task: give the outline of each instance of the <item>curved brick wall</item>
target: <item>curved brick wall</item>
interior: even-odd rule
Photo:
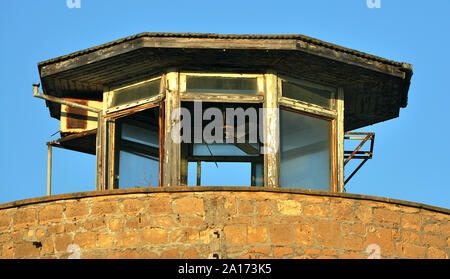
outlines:
[[[32,199],[0,205],[0,258],[66,258],[70,257],[93,258],[296,258],[360,258],[377,257],[376,253],[379,248],[381,258],[450,258],[450,210],[396,200],[348,194],[300,190],[229,187],[171,187],[173,188],[134,189],[77,193]]]

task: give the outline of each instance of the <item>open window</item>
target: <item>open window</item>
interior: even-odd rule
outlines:
[[[189,186],[263,186],[263,157],[260,152],[261,145],[258,134],[259,132],[258,121],[260,104],[207,103],[202,103],[200,107],[192,102],[183,102],[182,107],[194,118],[201,114],[201,127],[193,121],[189,128],[191,132],[188,140],[182,143],[181,151],[182,155],[182,181]],[[197,131],[201,131],[200,136]]]
[[[172,186],[256,186],[297,188],[336,191],[338,182],[337,129],[338,112],[336,100],[337,94],[334,88],[286,78],[271,74],[212,74],[171,72],[160,79],[156,78],[108,92],[107,117],[112,124],[107,124],[109,137],[107,145],[110,151],[108,155],[108,188],[122,188]],[[177,110],[181,112],[180,118],[174,114]]]
[[[330,191],[336,191],[338,182],[337,177],[338,156],[336,147],[338,140],[337,136],[338,129],[344,129],[336,125],[339,115],[336,103],[337,92],[335,88],[305,81],[282,77],[279,81],[281,96],[279,100],[280,106],[280,187],[297,188]]]
[[[332,121],[327,119],[320,118],[293,110],[284,108],[280,110],[280,143],[281,147],[280,158],[280,183],[283,187],[321,190],[330,191],[333,182],[332,169],[333,152],[332,147]]]
[[[114,188],[156,187],[160,186],[160,143],[159,120],[159,107],[154,107],[119,118],[115,122],[115,129],[116,133],[115,142],[114,183]]]

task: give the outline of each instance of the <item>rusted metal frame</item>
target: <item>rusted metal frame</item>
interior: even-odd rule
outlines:
[[[352,159],[361,159],[363,160],[358,166],[345,181],[344,186],[356,173],[367,161],[367,160],[372,159],[375,133],[357,132],[348,132],[344,134],[347,135],[363,135],[366,137],[350,137],[352,136],[345,137],[345,139],[362,140],[362,141],[354,151],[344,151],[346,162],[350,161]],[[370,140],[370,151],[360,151],[359,149],[364,145],[367,140]]]
[[[50,145],[53,147],[57,147],[58,148],[67,150],[72,151],[80,152],[90,154],[87,150],[80,148],[69,148],[59,143],[55,142],[48,142],[45,144]]]
[[[372,158],[374,145],[375,135],[375,133],[371,133],[371,138],[370,151],[371,155],[370,153],[370,158]]]
[[[367,161],[367,160],[371,158],[365,158],[359,165],[351,174],[346,180],[345,179],[344,185],[347,184],[347,183],[356,173]]]
[[[99,191],[102,187],[102,161],[101,156],[103,155],[103,151],[102,147],[103,139],[102,128],[103,114],[101,109],[91,107],[83,105],[78,103],[65,100],[65,99],[47,95],[38,92],[40,84],[33,84],[33,96],[39,98],[52,102],[65,105],[72,107],[94,112],[98,114],[97,119],[97,124],[96,147],[96,166],[95,189]]]
[[[376,134],[372,132],[346,132],[345,135],[362,135],[366,136],[368,135],[373,136]]]
[[[351,158],[353,159],[367,159],[365,158],[369,159],[372,159],[372,156],[371,155],[367,156],[358,156],[356,155]],[[346,157],[347,159],[347,156]]]
[[[354,154],[357,154],[370,155],[371,157],[372,153],[371,151],[358,151]],[[352,151],[344,151],[344,154],[349,155],[347,154],[352,154]],[[355,156],[352,157],[355,158]],[[348,157],[350,156],[345,156]]]
[[[94,129],[87,131],[70,135],[63,137],[60,138],[60,139],[47,142],[47,144],[56,144],[71,140],[81,137],[87,136],[88,135],[92,135],[97,133],[97,129]]]
[[[97,129],[93,129],[88,131],[70,135],[63,137],[59,139],[47,142],[46,145],[50,145],[50,146],[68,150],[73,150],[75,149],[70,149],[63,145],[62,143],[75,139],[86,136],[95,134],[97,133]],[[85,149],[84,152],[82,149],[78,149],[74,151],[78,151],[88,153]]]
[[[372,139],[372,137],[370,133],[365,137],[364,137],[362,141],[352,153],[346,158],[344,162],[344,167],[352,158],[367,141]],[[348,134],[347,132],[346,134]],[[372,144],[371,146],[373,146]]]
[[[49,196],[51,195],[51,191],[52,173],[52,145],[47,143],[48,150],[47,165],[47,196]]]

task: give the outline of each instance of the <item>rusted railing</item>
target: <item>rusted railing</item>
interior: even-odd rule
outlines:
[[[352,151],[344,151],[344,167],[350,160],[355,159],[363,160],[350,175],[349,177],[344,180],[344,186],[356,173],[367,161],[367,160],[372,159],[374,143],[375,133],[365,132],[346,132],[344,136],[344,140],[361,140],[360,144]],[[364,144],[370,140],[370,149],[365,151],[360,149],[364,146]]]

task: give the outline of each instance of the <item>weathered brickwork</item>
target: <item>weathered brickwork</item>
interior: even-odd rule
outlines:
[[[0,205],[0,258],[65,258],[77,256],[76,251],[67,249],[74,243],[79,249],[80,258],[248,258],[254,259],[277,258],[330,258],[337,259],[378,257],[385,258],[450,258],[450,232],[449,211],[415,204],[392,202],[388,200],[358,197],[347,194],[334,194],[330,195],[303,191],[254,191],[234,190],[207,191],[183,189],[178,191],[123,191],[98,194],[72,195],[62,195],[51,199],[39,198],[9,205]]]

